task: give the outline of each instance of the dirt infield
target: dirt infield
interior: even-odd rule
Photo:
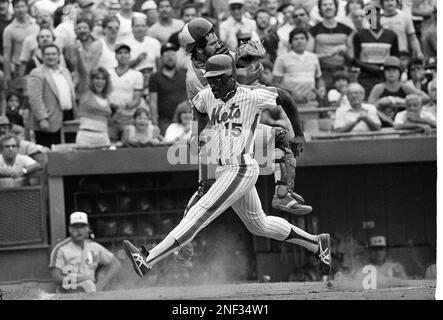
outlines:
[[[386,284],[375,290],[363,290],[357,282],[331,282],[328,286],[326,282],[306,283],[290,282],[280,283],[250,283],[196,286],[184,287],[155,287],[142,289],[109,291],[91,294],[80,294],[60,295],[41,292],[35,292],[22,295],[12,295],[5,294],[4,298],[27,299],[60,300],[198,300],[202,299],[217,300],[333,300],[337,299],[345,300],[435,300],[436,281],[423,281],[413,280]]]

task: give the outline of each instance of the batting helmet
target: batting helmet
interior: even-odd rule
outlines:
[[[179,40],[182,46],[184,46],[187,52],[191,52],[194,48],[199,40],[203,39],[214,27],[212,23],[207,20],[203,18],[195,18],[185,25],[179,35]]]
[[[219,54],[211,57],[207,60],[205,64],[205,68],[206,72],[205,71],[204,77],[208,78],[209,77],[215,77],[224,74],[231,75],[234,73],[235,69],[234,59],[229,55],[223,54]]]

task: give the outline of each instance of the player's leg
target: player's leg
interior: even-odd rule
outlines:
[[[132,263],[137,274],[142,276],[151,269],[154,264],[165,258],[179,248],[192,240],[196,234],[222,213],[251,188],[255,185],[258,177],[258,167],[253,169],[249,166],[234,167],[230,166],[220,167],[220,174],[214,184],[208,191],[189,211],[177,226],[156,246],[148,252],[145,248],[138,249],[128,241],[124,241],[123,246]]]
[[[294,187],[296,168],[296,159],[292,151],[289,149],[287,135],[287,131],[280,128],[273,128],[275,135],[275,167],[274,174],[276,185],[272,203],[273,208],[298,215],[304,215],[312,212],[312,207],[305,204],[304,200],[301,196],[294,192]]]
[[[255,235],[299,245],[307,249],[315,254],[327,268],[328,273],[331,265],[330,245],[329,234],[312,235],[297,227],[282,218],[274,216],[266,216],[262,208],[260,199],[255,187],[254,187],[236,202],[232,206],[234,210],[250,232]]]

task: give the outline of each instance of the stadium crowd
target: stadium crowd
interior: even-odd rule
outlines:
[[[204,17],[213,23],[221,40],[233,51],[247,41],[260,41],[266,50],[266,58],[262,60],[263,71],[258,83],[282,87],[291,93],[305,121],[305,131],[320,130],[307,125],[308,120],[324,120],[328,123],[327,132],[344,133],[375,132],[387,128],[393,130],[412,130],[429,134],[436,126],[436,55],[436,0],[156,0],[0,0],[0,122],[1,134],[16,135],[15,143],[10,139],[1,139],[0,177],[11,178],[25,174],[30,170],[11,170],[16,158],[4,155],[8,149],[27,150],[27,156],[49,151],[53,146],[64,142],[71,143],[78,149],[152,146],[186,141],[190,132],[191,108],[186,91],[186,72],[191,60],[180,39],[180,32],[186,23],[197,17]],[[285,126],[280,113],[263,112],[262,122],[275,126]],[[68,121],[78,124],[78,132],[64,135],[63,126]]]

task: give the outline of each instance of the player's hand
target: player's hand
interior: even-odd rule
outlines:
[[[303,152],[304,148],[305,139],[304,136],[298,136],[293,138],[289,141],[289,145],[295,157],[299,157],[302,152]]]
[[[229,49],[225,43],[219,40],[217,44],[218,44],[218,48],[216,50],[215,54],[230,54]]]

